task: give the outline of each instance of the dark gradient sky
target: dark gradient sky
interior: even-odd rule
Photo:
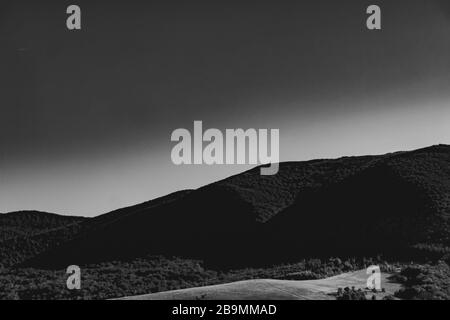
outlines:
[[[179,189],[196,187],[244,170],[247,166],[174,166],[170,158],[170,133],[177,128],[192,128],[193,120],[203,120],[204,128],[280,128],[280,160],[302,160],[323,157],[382,153],[450,142],[450,1],[391,1],[338,0],[280,1],[211,1],[4,1],[0,5],[0,213],[29,208],[65,214],[96,215],[115,208],[144,201]],[[73,32],[65,29],[66,6],[77,3],[82,9],[82,30]],[[366,9],[372,3],[382,7],[382,31],[370,31],[365,28]]]

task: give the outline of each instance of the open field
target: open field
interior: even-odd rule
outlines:
[[[242,281],[225,284],[162,292],[151,294],[127,297],[121,298],[127,300],[196,300],[200,299],[213,300],[334,300],[336,292],[338,288],[352,287],[364,289],[366,285],[367,276],[365,270],[362,270],[354,272],[346,273],[336,276],[319,280],[307,280],[303,281],[283,280],[261,279]],[[399,290],[402,285],[389,281],[391,274],[382,273],[382,287],[387,291],[384,293],[376,293],[377,299],[381,299],[387,295],[393,295],[395,291]],[[369,292],[367,294],[371,297],[373,293]]]

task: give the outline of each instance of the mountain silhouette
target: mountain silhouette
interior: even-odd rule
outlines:
[[[149,254],[158,254],[202,259],[207,264],[224,267],[247,266],[257,264],[270,264],[313,256],[363,255],[382,254],[402,257],[420,250],[431,251],[450,246],[450,146],[440,145],[407,152],[399,152],[382,155],[281,163],[279,173],[273,176],[261,176],[259,167],[194,190],[182,191],[135,206],[117,210],[82,222],[80,231],[70,239],[27,260],[21,266],[56,269],[73,264],[81,265],[106,261],[131,259]]]

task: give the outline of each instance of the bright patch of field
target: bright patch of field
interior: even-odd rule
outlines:
[[[122,298],[128,300],[196,300],[200,299],[211,300],[334,300],[338,288],[352,287],[365,289],[367,277],[365,270],[355,271],[324,279],[299,281],[287,280],[259,279],[242,281],[225,284],[177,290]],[[382,287],[386,292],[376,294],[377,299],[381,299],[387,295],[393,295],[396,291],[400,289],[401,285],[393,282],[389,279],[392,274],[382,273]],[[373,293],[367,292],[368,297],[372,297]]]

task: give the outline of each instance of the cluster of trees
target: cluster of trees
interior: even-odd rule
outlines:
[[[387,264],[380,259],[352,258],[347,259],[331,258],[325,260],[317,259],[306,259],[296,263],[285,264],[264,268],[250,268],[234,270],[219,271],[205,268],[202,261],[177,258],[168,258],[160,256],[149,256],[129,261],[114,261],[81,267],[81,290],[68,290],[66,286],[67,275],[64,270],[47,270],[12,268],[0,268],[0,299],[106,299],[200,286],[210,285],[251,279],[265,278],[301,280],[318,279],[365,268],[370,265],[378,264],[383,272],[389,272],[400,265]],[[432,264],[420,265],[415,264],[404,267],[395,280],[403,284],[403,288],[395,294],[396,298],[405,299],[450,299],[450,274],[449,259]],[[373,292],[364,289],[348,288],[339,288],[335,297],[339,300],[363,300],[373,298]],[[387,296],[383,299],[390,299],[394,297]]]
[[[403,288],[396,293],[395,296],[401,299],[416,300],[450,300],[450,273],[449,260],[446,261],[442,260],[434,264],[419,265],[415,264],[404,268],[396,280],[403,284]]]
[[[348,287],[343,288],[345,289],[340,288],[339,287],[336,295],[336,299],[339,300],[367,300],[366,294],[360,287],[357,291],[355,287],[350,288]]]
[[[346,287],[344,289],[338,288],[336,295],[336,299],[339,300],[378,300],[382,297],[382,300],[393,300],[396,298],[391,295],[386,295],[385,292],[386,292],[383,287],[380,292],[375,289],[371,290],[367,288],[364,289],[360,288],[357,289],[353,286],[352,288]]]
[[[213,279],[217,278],[217,272],[205,270],[198,261],[178,259],[167,259],[160,257],[150,257],[146,259],[138,259],[127,262],[110,262],[93,265],[81,266],[81,290],[67,290],[66,283],[68,276],[63,269],[55,271],[32,269],[0,269],[0,299],[103,299],[175,289],[207,284]]]
[[[81,290],[68,290],[66,286],[67,275],[64,270],[52,271],[48,270],[0,268],[0,299],[104,299],[158,292],[162,291],[224,283],[257,278],[290,279],[294,278],[300,280],[322,278],[362,268],[373,263],[373,260],[355,258],[344,260],[337,258],[331,258],[326,260],[314,259],[308,259],[295,263],[279,265],[266,268],[250,268],[234,270],[221,271],[206,269],[201,261],[176,258],[167,258],[160,256],[151,256],[130,261],[115,261],[81,267]]]

